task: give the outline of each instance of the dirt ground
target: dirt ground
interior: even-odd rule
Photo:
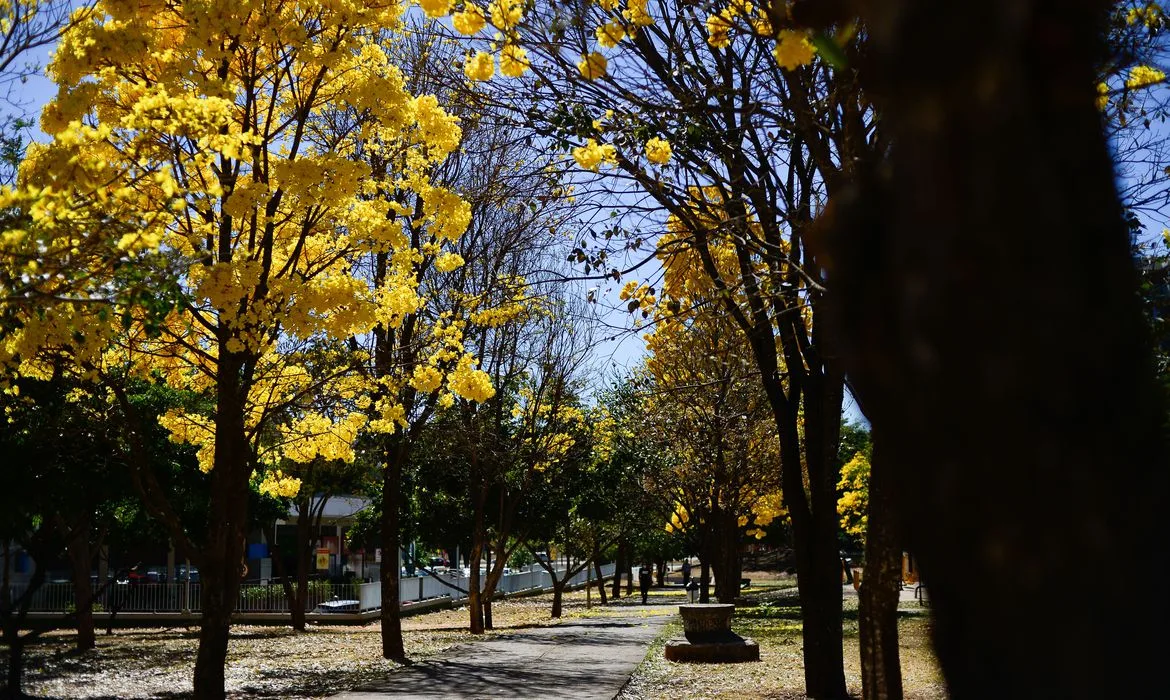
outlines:
[[[681,625],[672,622],[653,645],[621,697],[627,700],[677,700],[681,698],[803,698],[799,613],[794,603],[795,579],[765,572],[747,572],[753,586],[743,592],[754,604],[738,609],[732,629],[761,643],[761,662],[723,666],[692,666],[664,661],[662,649],[668,638],[681,635]],[[80,654],[73,651],[74,632],[66,630],[51,633],[28,651],[25,690],[33,696],[59,698],[184,698],[191,694],[191,678],[198,641],[196,629],[175,628],[114,630],[113,635],[98,634],[97,648]],[[398,666],[380,657],[380,626],[376,623],[362,626],[313,625],[301,635],[286,627],[240,626],[233,628],[227,671],[228,697],[319,698],[383,678]],[[929,623],[922,608],[904,610],[899,632],[907,697],[923,700],[947,697],[928,643]],[[436,657],[455,645],[475,641],[467,631],[468,611],[464,607],[404,619],[405,644],[412,661]],[[494,607],[495,635],[526,627],[560,623],[550,617],[551,595],[500,601]],[[566,595],[565,616],[628,615],[626,607],[641,604],[637,593],[600,608],[598,593],[578,591]],[[855,599],[846,598],[845,657],[850,690],[860,695]],[[651,604],[676,605],[688,600],[678,587],[651,590]],[[7,665],[7,650],[0,650],[0,665]]]

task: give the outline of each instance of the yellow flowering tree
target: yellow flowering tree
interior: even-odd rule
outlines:
[[[364,132],[354,153],[375,175],[364,194],[365,213],[388,232],[383,245],[363,251],[354,260],[355,275],[367,285],[376,305],[376,321],[371,332],[352,341],[360,349],[359,372],[367,384],[359,406],[370,419],[362,428],[368,436],[372,461],[380,467],[382,487],[380,534],[383,552],[400,551],[401,480],[421,433],[439,411],[467,410],[495,396],[499,377],[490,375],[484,338],[528,318],[534,295],[525,276],[542,264],[541,241],[564,217],[560,203],[538,209],[530,206],[538,196],[546,198],[557,180],[544,168],[547,159],[524,144],[515,131],[503,128],[476,111],[477,94],[453,89],[451,46],[415,28],[386,48],[407,73],[408,90],[425,98],[435,117],[428,127],[434,135],[449,139],[442,159],[418,160],[418,153],[383,141],[381,134],[367,130],[363,120],[339,119],[340,130]],[[397,606],[382,606],[382,648],[385,658],[406,658]],[[381,567],[382,599],[398,600],[398,567]],[[452,120],[437,105],[449,105]]]
[[[841,528],[847,534],[857,538],[864,543],[867,529],[870,464],[868,457],[863,453],[858,452],[842,468],[841,479],[837,486],[841,494],[837,504],[838,512],[841,518]]]
[[[592,191],[638,204],[618,212],[618,218],[578,238],[574,257],[603,279],[622,274],[614,262],[647,255],[648,229],[663,229],[667,216],[675,216],[680,232],[669,250],[694,255],[693,278],[705,278],[712,299],[747,339],[780,444],[779,468],[791,516],[804,622],[806,692],[813,696],[836,697],[845,695],[837,553],[836,468],[832,449],[839,430],[844,377],[822,323],[826,262],[807,241],[823,205],[846,191],[854,173],[883,157],[886,146],[869,100],[861,91],[849,62],[858,56],[865,34],[847,20],[811,29],[797,17],[808,3],[788,3],[710,2],[680,4],[661,0],[606,0],[581,6],[570,16],[551,4],[527,5],[505,28],[496,23],[471,33],[468,49],[495,56],[494,31],[525,50],[530,71],[504,84],[519,85],[529,99],[509,112],[547,137],[577,166],[583,199]],[[730,266],[719,265],[720,249],[727,249]],[[452,37],[469,34],[456,27]]]
[[[514,549],[526,542],[537,519],[525,516],[535,490],[556,478],[564,466],[576,463],[588,428],[580,396],[590,345],[587,329],[577,326],[582,316],[545,284],[542,295],[531,294],[522,313],[503,323],[479,330],[475,342],[500,393],[481,407],[462,401],[459,410],[469,466],[470,509],[473,516],[470,561],[477,562],[488,551],[494,564],[482,580],[473,564],[469,586],[470,628],[474,634],[491,628],[491,605],[495,588]],[[493,504],[488,497],[498,493],[498,502]]]
[[[691,297],[687,313],[672,313],[673,301],[656,302],[654,331],[646,337],[651,356],[645,361],[646,387],[644,431],[669,458],[671,466],[658,481],[657,490],[674,503],[674,512],[665,529],[685,535],[699,553],[701,561],[714,567],[715,596],[723,603],[738,597],[741,572],[740,550],[743,537],[763,537],[764,529],[778,517],[785,518],[777,466],[779,445],[766,396],[754,375],[754,362],[742,334],[711,300]],[[636,289],[628,293],[643,304],[652,302],[649,294]],[[677,260],[667,268],[667,288],[680,267]]]
[[[26,375],[44,374],[55,361],[96,379],[121,372],[208,393],[215,401],[211,414],[173,410],[160,420],[175,440],[195,445],[212,483],[208,544],[197,556],[202,576],[202,629],[194,682],[196,697],[221,697],[228,630],[239,583],[249,480],[255,470],[269,473],[261,489],[288,495],[296,483],[270,468],[282,460],[353,459],[352,440],[367,421],[358,401],[366,384],[352,372],[357,357],[342,340],[398,327],[416,295],[407,261],[421,254],[388,213],[393,203],[373,196],[390,187],[416,194],[420,211],[442,239],[455,240],[467,224],[455,194],[429,183],[426,172],[458,144],[459,128],[431,96],[412,97],[377,37],[400,24],[400,3],[110,2],[98,3],[91,19],[73,24],[59,42],[50,70],[60,89],[41,117],[53,141],[30,150],[19,187],[4,192],[5,206],[20,208],[23,223],[4,232],[4,256],[31,292],[5,308],[17,329],[4,337],[0,358]],[[393,249],[396,263],[375,292],[356,272],[357,258]],[[392,169],[376,171],[353,154],[373,141],[383,153],[396,153]],[[339,134],[323,123],[342,108],[361,116],[361,127]],[[387,404],[373,420],[395,413]],[[165,498],[150,503],[165,511]]]

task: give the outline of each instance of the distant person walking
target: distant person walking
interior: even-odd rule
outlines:
[[[691,576],[691,563],[689,562],[689,558],[686,558],[682,564],[681,568],[682,576],[682,582],[684,587],[690,582]]]
[[[638,574],[641,597],[643,605],[647,604],[648,592],[651,584],[652,574],[651,568],[644,563],[640,568]]]

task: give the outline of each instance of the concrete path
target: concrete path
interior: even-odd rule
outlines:
[[[380,683],[334,697],[344,700],[369,700],[391,698],[432,698],[565,697],[612,700],[620,691],[645,655],[648,645],[672,616],[677,605],[622,608],[621,615],[570,620],[551,627],[533,628],[460,646],[446,653],[444,658],[425,661],[399,670]]]

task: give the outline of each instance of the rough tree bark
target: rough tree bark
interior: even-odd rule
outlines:
[[[699,597],[699,603],[710,603],[710,577],[711,567],[710,563],[709,552],[701,552],[702,559],[700,564]]]
[[[900,536],[897,532],[893,501],[888,484],[888,476],[881,463],[882,456],[875,432],[870,480],[865,558],[865,574],[859,590],[859,623],[863,697],[867,700],[900,700],[903,695],[897,625],[898,621],[897,608],[900,596],[901,562]]]
[[[310,558],[312,515],[312,497],[310,493],[307,497],[298,497],[298,517],[296,528],[294,549],[296,560],[296,584],[290,603],[292,626],[296,631],[306,631],[306,614],[308,581]]]
[[[615,571],[612,586],[612,596],[615,601],[619,600],[621,596],[621,585],[623,566],[628,569],[627,554],[628,546],[624,540],[618,543],[615,566]]]
[[[96,647],[96,637],[93,613],[93,588],[90,576],[90,569],[92,560],[91,545],[92,524],[87,516],[77,525],[67,546],[67,554],[70,559],[74,593],[77,636],[76,647],[77,651],[85,651]]]
[[[250,448],[246,436],[244,423],[246,390],[241,379],[246,367],[241,356],[221,350],[218,381],[216,386],[217,398],[215,429],[215,464],[212,470],[206,547],[201,562],[201,626],[194,675],[194,696],[202,700],[221,699],[225,694],[225,668],[232,615],[239,593],[249,495],[248,482],[251,472]]]
[[[600,562],[600,552],[596,549],[593,556],[593,562],[596,578],[596,584],[600,598],[600,605],[605,606],[608,602],[604,579]]]
[[[383,555],[380,571],[380,583],[382,603],[380,616],[382,649],[383,658],[398,661],[406,660],[402,631],[399,586],[400,518],[401,482],[403,466],[408,455],[408,442],[401,432],[385,438],[383,449],[383,484],[382,495],[381,540]]]
[[[1094,89],[1110,2],[1094,1],[989,0],[949,3],[903,0],[855,3],[871,39],[869,63],[861,66],[893,145],[888,167],[872,172],[834,202],[825,238],[835,264],[829,276],[845,358],[882,445],[910,548],[931,591],[936,650],[952,697],[1143,697],[1159,686],[1168,637],[1149,633],[1149,621],[1170,619],[1166,595],[1134,595],[1166,574],[1159,538],[1167,483],[1164,406],[1155,379],[1138,296],[1136,275]],[[1083,564],[1099,572],[1090,596],[1067,577]]]

